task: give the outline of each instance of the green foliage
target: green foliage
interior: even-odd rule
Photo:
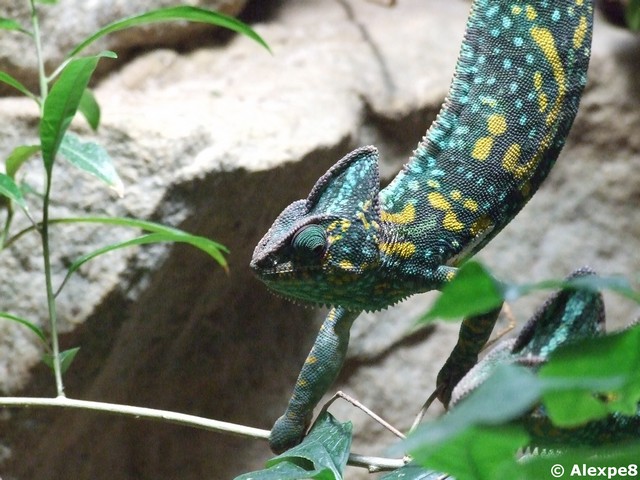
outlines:
[[[469,316],[485,313],[501,305],[503,301],[513,301],[532,292],[541,290],[574,289],[583,289],[591,291],[609,290],[634,301],[640,304],[640,293],[633,290],[629,283],[625,278],[617,276],[608,277],[592,276],[581,277],[565,280],[547,280],[527,284],[501,283],[494,278],[487,268],[475,261],[469,261],[462,265],[454,278],[443,288],[442,293],[436,300],[430,310],[420,317],[417,323],[425,323],[436,319],[453,320]]]
[[[43,341],[47,351],[43,359],[54,371],[58,396],[63,394],[62,374],[70,366],[78,351],[77,347],[59,352],[57,333],[57,320],[55,298],[72,274],[88,261],[98,256],[124,247],[162,242],[177,242],[186,243],[204,251],[227,270],[224,254],[229,253],[225,247],[209,239],[151,222],[128,218],[108,218],[98,217],[49,219],[53,168],[60,155],[76,167],[101,181],[122,196],[124,192],[124,186],[106,149],[92,141],[86,141],[67,130],[78,111],[83,115],[92,129],[96,130],[100,123],[100,107],[95,97],[87,87],[98,64],[103,58],[116,59],[116,54],[108,51],[89,56],[79,56],[80,52],[100,38],[110,33],[145,24],[179,20],[206,23],[230,29],[250,38],[269,50],[265,41],[249,27],[236,19],[208,10],[186,6],[163,8],[113,22],[86,38],[68,53],[67,59],[48,76],[45,72],[45,60],[42,56],[42,40],[40,34],[37,4],[54,5],[57,0],[29,0],[32,24],[29,30],[14,19],[0,18],[0,30],[28,35],[32,37],[37,55],[39,94],[34,93],[8,72],[0,72],[0,82],[7,84],[35,102],[40,109],[39,144],[16,145],[5,160],[5,174],[0,173],[0,208],[5,209],[5,220],[0,239],[0,249],[15,244],[26,232],[35,231],[41,235],[45,268],[45,280],[49,319],[48,335],[32,321],[7,313],[0,313],[0,318],[25,326]],[[49,227],[54,224],[65,224],[78,222],[122,226],[150,232],[129,240],[105,246],[82,256],[73,262],[62,284],[55,290],[52,284],[49,244]],[[30,191],[16,180],[22,166],[31,158],[39,154],[42,158],[46,180],[45,193],[36,197],[41,203],[42,222],[37,222],[31,217],[28,198]],[[11,237],[10,232],[15,206],[19,207],[33,225]]]
[[[239,476],[234,480],[294,480],[301,479],[340,480],[348,459],[351,443],[352,428],[350,422],[340,424],[333,416],[325,412],[317,420],[309,433],[299,445],[272,459],[267,464],[267,469],[249,473]]]
[[[640,32],[640,0],[629,0],[625,12],[625,19],[628,26],[632,31]]]
[[[640,343],[640,325],[622,332],[601,338],[590,339],[558,348],[537,376],[523,367],[511,365],[500,365],[486,382],[440,419],[420,426],[399,448],[409,451],[416,461],[428,469],[444,471],[459,479],[523,478],[530,479],[541,478],[549,472],[548,462],[535,461],[526,463],[526,468],[516,460],[515,452],[530,442],[528,433],[519,420],[530,411],[532,406],[541,401],[554,425],[577,427],[616,412],[628,415],[636,414],[640,400],[640,358],[637,347]],[[609,466],[609,455],[618,455],[625,444],[607,444],[605,440],[609,432],[603,430],[602,446],[597,448],[567,448],[553,456],[553,464],[569,465],[586,461],[596,454],[607,459],[601,464]],[[620,463],[629,462],[633,451],[636,459],[640,448],[640,436],[637,445],[618,457]]]

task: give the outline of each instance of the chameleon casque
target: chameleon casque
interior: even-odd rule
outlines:
[[[332,307],[299,376],[285,414],[277,420],[271,432],[270,445],[278,453],[300,442],[312,418],[313,409],[338,375],[346,353],[350,327],[361,311],[381,310],[415,293],[442,288],[455,274],[457,265],[478,251],[514,217],[537,190],[555,162],[574,119],[584,85],[590,54],[593,9],[592,0],[474,0],[449,93],[439,114],[406,165],[388,186],[380,191],[377,150],[372,146],[359,148],[344,157],[316,182],[307,199],[293,202],[279,216],[255,249],[250,267],[269,288],[288,298]],[[454,385],[477,360],[477,355],[491,332],[499,310],[463,320],[459,342],[437,379],[440,398],[447,402]]]

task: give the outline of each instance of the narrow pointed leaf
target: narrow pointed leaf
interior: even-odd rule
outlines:
[[[205,237],[190,234],[179,229],[148,221],[131,218],[115,217],[77,217],[75,218],[69,218],[53,219],[49,222],[53,224],[60,223],[96,223],[100,224],[139,228],[145,231],[164,235],[166,239],[160,241],[168,241],[180,243],[187,243],[205,252],[214,259],[226,270],[228,269],[226,260],[223,255],[228,253],[228,249],[224,246]]]
[[[13,31],[18,31],[31,36],[31,32],[23,28],[23,26],[18,22],[12,19],[0,17],[0,29],[8,30]]]
[[[5,163],[6,172],[8,176],[14,179],[17,172],[26,160],[40,151],[40,145],[23,145],[15,148],[8,156]]]
[[[100,58],[104,56],[114,58],[115,54],[111,52],[105,52],[96,56],[80,58],[70,61],[62,71],[58,79],[52,88],[44,104],[42,118],[40,124],[40,136],[43,158],[46,170],[50,173],[54,160],[67,129],[78,109],[80,101]]]
[[[49,5],[57,4],[59,0],[35,0],[35,3],[44,4],[51,4]]]
[[[471,261],[464,264],[449,283],[442,289],[442,293],[428,312],[419,319],[418,323],[430,321],[436,318],[447,319],[455,319],[472,315],[485,313],[500,305],[503,300],[501,285],[495,280],[485,267],[479,263]]]
[[[90,89],[85,89],[81,98],[79,106],[79,109],[93,130],[97,130],[100,122],[100,117],[101,113],[99,105],[95,97]]]
[[[68,57],[73,57],[89,45],[98,39],[110,33],[137,26],[161,22],[184,20],[193,22],[206,23],[226,28],[249,37],[264,47],[269,50],[267,43],[254,31],[247,25],[235,18],[212,11],[190,6],[178,6],[164,8],[129,17],[114,22],[102,28],[81,42],[69,53]]]
[[[16,89],[25,95],[37,101],[37,100],[34,94],[28,90],[29,89],[12,76],[5,72],[0,71],[0,82],[4,83]]]
[[[60,153],[73,165],[99,179],[105,183],[111,188],[121,197],[124,195],[124,185],[117,173],[109,155],[100,145],[93,142],[83,142],[78,136],[68,131],[64,136],[60,145]]]
[[[59,352],[60,368],[61,372],[64,373],[68,370],[71,364],[75,358],[80,348],[80,346]],[[54,371],[54,360],[53,355],[47,353],[43,355],[42,361]]]
[[[46,337],[43,331],[38,326],[31,322],[20,317],[10,314],[4,312],[0,312],[0,317],[20,324],[24,326],[33,332],[43,343],[47,343]]]
[[[151,233],[129,240],[109,245],[106,246],[84,255],[75,260],[68,269],[67,273],[56,293],[57,296],[68,280],[71,275],[87,262],[99,256],[110,252],[116,250],[133,246],[156,243],[170,242],[174,242],[174,237],[160,233]]]
[[[27,208],[22,192],[18,186],[10,176],[0,173],[0,194],[10,199],[23,208]]]

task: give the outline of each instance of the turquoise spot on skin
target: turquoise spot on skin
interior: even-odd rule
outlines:
[[[522,37],[515,37],[513,41],[514,45],[517,47],[522,47],[522,46],[524,43],[524,41]]]
[[[533,64],[534,62],[534,56],[531,54],[527,54],[525,58],[527,63],[529,64]]]
[[[486,56],[484,55],[480,55],[478,58],[478,63],[480,64],[484,64],[486,61]]]
[[[517,99],[515,102],[515,105],[517,109],[521,109],[523,107],[523,103],[521,99]]]
[[[556,22],[560,19],[561,15],[559,10],[557,9],[555,9],[551,17],[554,22]]]
[[[527,118],[526,115],[522,115],[519,120],[520,125],[524,126],[527,122]]]
[[[509,59],[504,59],[503,62],[503,67],[505,70],[509,70],[510,69],[512,65],[512,61]]]
[[[490,85],[494,85],[496,82],[496,78],[494,77],[492,77],[487,80],[486,84],[490,86]]]
[[[505,29],[510,28],[512,25],[512,19],[506,16],[502,18],[502,24]]]
[[[501,29],[495,28],[491,30],[491,36],[496,37],[498,37],[500,34],[500,30]]]
[[[499,6],[495,5],[494,5],[487,11],[486,16],[489,18],[491,18],[497,14],[499,10]]]
[[[518,90],[519,86],[517,83],[513,82],[510,85],[509,89],[512,94],[516,92]]]

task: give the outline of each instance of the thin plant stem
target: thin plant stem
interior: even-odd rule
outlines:
[[[41,100],[40,105],[43,105],[48,93],[48,87],[42,51],[41,34],[40,36],[39,22],[35,5],[34,0],[30,0],[31,12],[31,17],[33,29],[33,36],[35,44],[39,77],[40,93]]]
[[[57,323],[57,313],[55,299],[55,295],[52,283],[52,278],[50,256],[49,227],[49,205],[51,186],[52,169],[47,169],[47,181],[43,204],[43,210],[42,223],[40,229],[40,233],[42,241],[45,279],[48,310],[50,325],[50,330],[53,368],[55,378],[57,395],[60,397],[65,397],[61,368]]]
[[[0,397],[0,407],[21,408],[54,408],[75,409],[95,411],[138,419],[152,420],[186,426],[211,431],[226,433],[263,440],[268,440],[270,431],[201,417],[177,412],[119,404],[73,399],[65,397],[49,398],[23,397]],[[398,459],[369,456],[351,453],[348,464],[365,468],[371,472],[398,469],[407,463],[404,459]]]

